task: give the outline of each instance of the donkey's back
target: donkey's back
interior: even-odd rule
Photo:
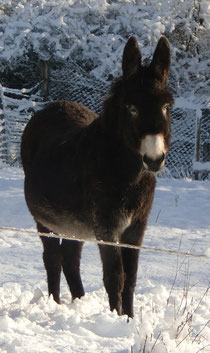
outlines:
[[[30,169],[33,165],[39,161],[43,153],[48,154],[48,158],[56,158],[56,155],[51,153],[62,147],[62,145],[74,138],[98,116],[95,113],[86,107],[84,105],[69,101],[58,101],[49,105],[44,109],[36,113],[29,121],[22,135],[21,156],[24,170]]]
[[[90,222],[87,210],[91,207],[87,202],[88,197],[87,192],[89,182],[93,181],[88,178],[88,168],[90,152],[91,147],[96,141],[93,136],[95,131],[94,124],[91,125],[92,134],[87,132],[89,125],[97,118],[97,114],[80,104],[68,101],[59,101],[51,104],[41,111],[37,112],[31,119],[25,129],[22,138],[21,151],[21,155],[23,166],[25,173],[25,193],[27,204],[36,221],[39,222],[52,231],[63,234],[69,234],[70,231],[75,235],[83,237],[87,234],[87,229]],[[87,224],[82,227],[81,222]],[[91,159],[95,157],[92,154]],[[79,230],[75,229],[79,226]]]

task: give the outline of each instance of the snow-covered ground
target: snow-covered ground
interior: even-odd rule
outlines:
[[[107,297],[103,287],[101,265],[97,247],[93,244],[87,243],[84,248],[81,267],[82,276],[86,294],[82,299],[72,302],[64,277],[62,281],[62,305],[57,305],[47,294],[46,274],[42,262],[42,247],[38,237],[10,231],[0,230],[0,266],[1,270],[0,287],[0,352],[5,353],[78,353],[132,353],[147,352],[160,353],[185,353],[210,352],[210,294],[206,293],[209,286],[210,258],[201,258],[180,256],[158,252],[141,250],[135,300],[135,318],[128,323],[126,316],[118,317],[116,313],[109,311]],[[144,240],[144,246],[185,251],[200,255],[210,255],[210,224],[209,220],[210,198],[210,183],[187,180],[159,179],[157,186],[155,199]],[[35,224],[25,205],[23,190],[23,173],[21,169],[7,167],[0,165],[0,226],[22,228],[35,231]]]
[[[187,180],[158,179],[156,194],[146,233],[143,246],[188,252],[206,257],[190,257],[145,250],[141,251],[135,301],[135,318],[128,322],[125,316],[120,317],[109,311],[107,296],[103,287],[101,265],[97,247],[93,244],[87,243],[84,248],[81,267],[82,276],[86,294],[84,298],[72,302],[64,277],[62,281],[62,305],[57,305],[47,294],[46,276],[42,261],[42,247],[38,237],[24,232],[0,229],[0,353],[151,353],[187,353],[210,352],[210,295],[207,290],[210,285],[210,223],[209,219],[210,199],[210,183]],[[121,57],[126,40],[132,33],[136,35],[143,53],[143,58],[150,57],[158,39],[164,33],[171,43],[172,65],[171,87],[182,97],[182,107],[198,109],[209,106],[209,54],[210,33],[209,29],[210,9],[209,0],[170,0],[153,1],[125,0],[118,1],[100,0],[30,0],[2,0],[0,7],[0,72],[9,68],[17,70],[18,65],[27,61],[28,55],[35,54],[40,58],[64,62],[72,59],[94,78],[102,82],[121,73]],[[35,224],[25,205],[23,190],[23,173],[21,169],[7,167],[0,164],[0,226],[21,228],[35,231]],[[190,98],[190,106],[183,106],[183,97]],[[19,107],[22,109],[23,99]]]

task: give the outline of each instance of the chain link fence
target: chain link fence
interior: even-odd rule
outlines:
[[[110,82],[101,82],[90,76],[78,65],[70,61],[57,67],[52,66],[49,71],[49,62],[42,62],[41,67],[41,71],[42,81],[31,89],[22,89],[22,90],[7,88],[0,86],[1,93],[0,108],[0,158],[11,165],[20,165],[20,144],[22,132],[27,122],[35,111],[42,108],[47,102],[60,99],[67,99],[76,101],[84,104],[96,112],[100,114],[104,97],[108,91]],[[172,131],[171,148],[168,154],[166,166],[162,175],[178,178],[187,177],[195,177],[194,160],[201,163],[210,162],[210,109],[199,103],[193,104],[192,108],[184,107],[182,100],[179,99],[172,112]],[[203,170],[200,168],[197,178],[206,179],[209,174],[209,170]]]
[[[20,90],[16,89],[6,88],[0,85],[0,159],[10,165],[20,165],[20,148],[21,136],[24,128],[26,124],[32,115],[35,111],[42,108],[43,104],[42,100],[38,93],[39,87],[37,84],[33,89],[24,89]]]

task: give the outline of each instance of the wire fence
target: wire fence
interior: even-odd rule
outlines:
[[[96,238],[92,237],[85,238],[77,237],[70,235],[63,234],[47,233],[42,233],[29,230],[25,229],[21,229],[12,227],[4,227],[0,226],[0,231],[15,232],[22,234],[33,236],[44,236],[50,238],[66,239],[70,241],[72,240],[82,242],[88,242],[99,245],[106,245],[110,246],[140,250],[151,251],[165,253],[173,255],[180,255],[188,257],[191,257],[203,259],[210,259],[210,257],[204,254],[197,254],[190,252],[185,252],[167,249],[156,248],[152,247],[144,246],[138,246],[130,244],[117,242],[112,242],[108,241],[98,240]]]
[[[11,165],[20,165],[20,146],[21,136],[24,128],[31,116],[37,109],[41,109],[43,105],[42,99],[39,95],[39,85],[37,85],[31,89],[24,89],[20,90],[16,89],[6,88],[0,85],[0,152],[0,158],[5,162]]]

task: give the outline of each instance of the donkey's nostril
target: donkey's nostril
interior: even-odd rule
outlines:
[[[165,160],[165,155],[163,152],[162,155],[159,157],[155,159],[151,158],[146,154],[143,156],[143,162],[147,169],[151,170],[149,171],[158,172],[160,170],[163,165],[163,161]]]

